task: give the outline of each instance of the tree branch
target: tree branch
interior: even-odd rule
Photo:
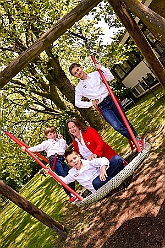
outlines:
[[[74,25],[75,22],[79,20],[84,16],[94,7],[102,0],[82,0],[74,9],[62,18],[49,30],[44,34],[31,46],[24,51],[18,58],[11,62],[9,66],[8,66],[1,72],[0,77],[0,89],[13,77],[32,61],[43,51],[48,47],[63,34],[70,28]]]

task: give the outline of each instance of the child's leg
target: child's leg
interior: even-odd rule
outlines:
[[[121,123],[123,123],[124,127],[125,125],[125,124],[117,108],[115,104],[113,102],[112,109],[113,111]],[[123,112],[123,113],[125,116],[133,132],[136,138],[137,136],[138,138],[138,135],[133,126],[128,119],[123,108],[121,103],[120,102],[118,103]]]
[[[69,171],[69,167],[64,161],[64,160],[63,156],[57,156],[56,163],[54,169],[54,170],[57,175],[65,177],[68,173]],[[75,182],[73,182],[71,183],[67,185],[74,190],[75,190]],[[70,191],[69,191],[63,187],[68,196],[70,197],[71,195]]]
[[[115,176],[119,172],[124,168],[124,164],[123,160],[119,155],[115,155],[115,157],[114,155],[110,161],[110,166],[107,170],[107,176],[108,176],[105,181],[101,181],[99,177],[99,176],[94,179],[92,183],[94,188],[95,188],[95,190],[99,189],[102,186]]]
[[[98,105],[103,116],[106,121],[117,131],[127,138],[131,140],[132,140],[130,135],[123,121],[121,116],[120,116],[119,112],[111,98],[112,97],[108,97],[103,103],[101,103]],[[137,136],[137,134],[131,123],[128,121],[131,128],[135,136],[136,138]],[[126,118],[127,118],[125,114],[121,104],[119,102],[119,104],[121,107]]]

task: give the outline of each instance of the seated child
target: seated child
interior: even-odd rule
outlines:
[[[119,160],[114,160],[118,162],[110,162],[110,164],[108,159],[104,157],[96,158],[91,159],[93,160],[87,160],[81,159],[80,155],[74,150],[66,150],[64,155],[67,161],[72,168],[69,171],[67,176],[65,177],[59,177],[67,184],[68,184],[75,181],[76,180],[84,187],[93,193],[94,192],[106,183],[111,179],[120,171],[124,168],[124,163],[121,157],[117,155],[114,156],[120,157],[117,159]]]
[[[59,176],[65,177],[66,175],[67,177],[70,168],[69,167],[64,161],[64,157],[63,156],[65,151],[68,147],[65,140],[63,139],[62,135],[58,134],[58,139],[56,136],[56,128],[53,126],[48,126],[44,131],[44,133],[47,138],[48,139],[42,142],[42,143],[37,145],[33,147],[27,148],[32,152],[37,152],[46,151],[47,155],[47,156],[49,159],[50,166],[53,171]],[[72,196],[70,192],[63,187],[65,191],[69,198],[70,202],[72,202],[77,199],[75,198],[77,197]],[[75,183],[73,182],[68,185],[74,190],[75,190]],[[25,150],[25,146],[21,147],[24,152]]]

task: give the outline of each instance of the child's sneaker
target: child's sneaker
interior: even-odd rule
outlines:
[[[143,150],[145,146],[145,139],[139,139],[138,141],[139,147]]]
[[[74,204],[78,201],[80,200],[75,196],[72,194],[71,195],[69,199],[70,203]],[[80,192],[76,192],[79,193],[77,194],[81,196],[82,194],[81,190]]]
[[[74,204],[77,199],[77,197],[73,196],[72,195],[69,199],[70,203]]]

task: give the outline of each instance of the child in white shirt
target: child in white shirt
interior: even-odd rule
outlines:
[[[75,181],[76,180],[84,187],[93,193],[94,192],[106,183],[115,176],[118,172],[124,168],[124,164],[122,158],[118,163],[114,164],[109,163],[108,159],[104,157],[96,158],[91,159],[93,160],[87,160],[81,159],[81,156],[74,150],[66,150],[64,155],[67,161],[72,168],[69,171],[68,175],[65,177],[59,177],[67,184],[68,184]]]
[[[64,161],[64,156],[63,156],[65,151],[68,147],[68,146],[62,135],[58,134],[58,138],[57,139],[56,128],[53,126],[48,126],[44,131],[44,133],[47,138],[48,139],[42,142],[42,143],[37,145],[33,147],[28,148],[29,151],[33,152],[37,152],[46,151],[47,155],[47,156],[49,159],[50,166],[53,171],[59,176],[63,176],[63,177],[67,176],[69,171],[69,167]],[[70,192],[63,187],[68,196],[69,196],[70,202],[73,202],[76,198],[72,196]],[[68,185],[74,190],[75,190],[75,183],[73,182]],[[25,151],[25,147],[23,145],[22,150]]]
[[[132,140],[129,132],[126,127],[124,122],[115,104],[112,99],[106,86],[102,81],[102,79],[98,71],[93,72],[88,74],[84,71],[81,65],[77,63],[72,63],[69,68],[70,73],[75,77],[81,79],[75,88],[75,105],[79,108],[89,108],[93,106],[97,107],[106,121],[117,131],[127,138],[127,139]],[[95,66],[97,70],[101,70],[106,80],[110,81],[114,79],[113,75],[108,68],[104,68],[106,67],[96,64]],[[145,143],[145,139],[140,139],[136,131],[128,119],[127,119],[131,129],[141,149],[144,149]],[[126,118],[121,102],[117,99],[119,105]],[[82,99],[83,97],[87,98],[92,101],[83,101]]]

